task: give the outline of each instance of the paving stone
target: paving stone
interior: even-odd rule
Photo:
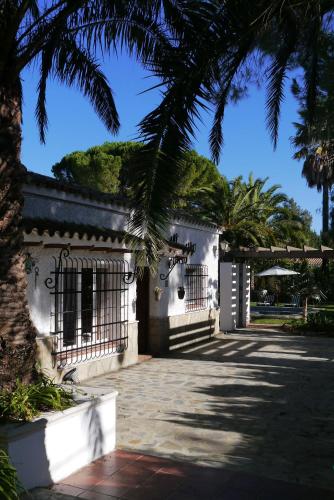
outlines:
[[[334,404],[333,391],[334,339],[296,337],[275,333],[254,331],[226,335],[198,347],[190,347],[166,357],[152,359],[129,368],[85,382],[85,386],[118,390],[118,413],[117,444],[119,448],[168,457],[188,462],[219,466],[225,469],[244,471],[282,480],[334,489]]]

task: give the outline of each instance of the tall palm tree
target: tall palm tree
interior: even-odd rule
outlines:
[[[296,149],[294,156],[295,159],[304,159],[302,174],[305,177],[309,187],[316,187],[319,192],[322,191],[322,237],[326,241],[329,230],[329,193],[334,182],[334,95],[325,98],[322,96],[321,100],[316,107],[315,118],[312,124],[309,123],[307,114],[303,108],[300,111],[301,122],[295,123],[296,133],[292,140],[293,145]]]
[[[305,90],[307,108],[311,116],[315,106],[319,68],[319,41],[324,30],[333,31],[331,20],[334,9],[334,0],[262,0],[255,2],[240,0],[227,0],[223,2],[201,2],[197,9],[191,10],[191,2],[183,2],[177,20],[183,27],[183,37],[166,56],[148,63],[148,68],[162,80],[162,98],[160,104],[142,120],[139,126],[140,135],[147,145],[142,151],[133,183],[137,190],[134,216],[131,225],[131,230],[145,238],[148,259],[158,259],[158,243],[165,228],[176,185],[179,180],[178,173],[182,153],[189,148],[196,131],[196,125],[202,109],[213,110],[213,123],[210,135],[210,143],[213,159],[218,161],[223,139],[222,124],[226,106],[230,99],[244,90],[250,80],[257,79],[261,85],[265,84],[267,89],[267,125],[275,147],[277,140],[281,103],[284,97],[285,82],[291,68],[303,67],[301,60],[308,60],[308,65],[303,74],[303,86]],[[261,63],[252,72],[257,56]]]
[[[300,229],[301,222],[299,216],[288,209],[288,199],[285,194],[278,192],[280,185],[274,185],[265,190],[265,185],[268,179],[254,179],[251,174],[246,183],[240,176],[229,182],[224,176],[216,188],[207,191],[207,197],[198,209],[198,215],[205,220],[216,223],[224,229],[223,239],[229,242],[232,247],[252,245],[265,246],[280,243],[281,225],[285,227],[284,237]]]
[[[21,73],[26,67],[38,67],[39,73],[36,114],[41,139],[44,143],[47,126],[46,99],[47,78],[52,77],[64,84],[78,88],[90,101],[107,128],[113,133],[118,131],[119,120],[112,91],[96,59],[98,53],[107,52],[118,44],[126,45],[131,54],[143,61],[149,58],[159,60],[159,53],[170,44],[159,17],[161,6],[159,2],[138,0],[132,2],[100,0],[51,0],[45,3],[34,0],[0,0],[0,227],[0,386],[11,386],[17,377],[27,382],[31,379],[35,360],[35,330],[29,316],[26,297],[26,280],[22,247],[23,236],[20,226],[23,202],[21,189],[26,170],[20,162],[22,114],[22,98]],[[166,25],[171,18],[167,11],[162,17]]]

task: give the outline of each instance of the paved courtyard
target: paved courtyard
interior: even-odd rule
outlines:
[[[222,468],[226,471],[239,471],[275,479],[334,490],[334,341],[330,339],[292,337],[272,332],[244,332],[218,337],[203,345],[186,349],[167,358],[155,358],[124,370],[91,380],[84,384],[93,387],[113,388],[119,390],[117,430],[118,448],[188,462]]]

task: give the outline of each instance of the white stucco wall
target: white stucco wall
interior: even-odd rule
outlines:
[[[79,195],[39,186],[30,185],[26,185],[23,190],[24,194],[24,207],[23,214],[25,217],[38,218],[42,218],[90,225],[102,228],[108,228],[116,230],[126,230],[127,224],[128,208],[100,202],[88,199]]]
[[[208,309],[218,308],[218,287],[219,233],[215,229],[205,226],[197,225],[181,221],[177,221],[170,225],[169,232],[167,238],[176,233],[178,234],[178,242],[184,244],[191,242],[196,244],[196,251],[192,256],[188,256],[188,260],[187,264],[199,264],[208,266]],[[161,317],[181,315],[186,313],[186,307],[185,300],[179,300],[177,293],[178,287],[185,285],[184,275],[185,273],[185,266],[180,264],[176,265],[169,276],[167,283],[160,279],[160,273],[168,274],[168,257],[163,257],[160,262],[158,271],[155,277],[151,279],[150,304],[150,317]],[[160,301],[156,301],[153,292],[155,285],[163,289],[162,297]]]

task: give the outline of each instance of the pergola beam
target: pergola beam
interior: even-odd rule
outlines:
[[[288,245],[285,248],[272,246],[270,248],[260,247],[240,247],[237,249],[231,249],[225,252],[222,260],[229,261],[236,258],[239,259],[249,260],[264,259],[285,259],[283,258],[292,259],[334,259],[334,249],[321,245],[320,250],[312,247],[305,246],[302,248],[293,247]]]

